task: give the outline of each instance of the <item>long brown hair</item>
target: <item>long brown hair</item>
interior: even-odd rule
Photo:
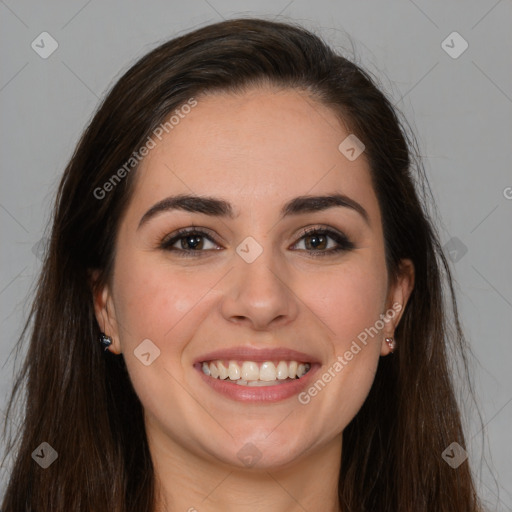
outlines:
[[[480,509],[467,460],[455,470],[440,455],[453,441],[465,447],[461,418],[452,383],[449,356],[455,348],[465,364],[466,343],[458,319],[452,279],[428,206],[432,199],[422,164],[413,158],[416,145],[406,126],[368,72],[336,53],[318,37],[298,26],[257,19],[235,19],[211,25],[164,43],[139,60],[115,84],[86,129],[64,173],[56,199],[50,243],[39,279],[35,299],[20,341],[30,332],[28,351],[10,397],[4,431],[14,425],[13,402],[25,390],[24,414],[15,441],[9,438],[9,452],[15,453],[13,469],[2,506],[3,512],[55,512],[82,511],[139,512],[155,509],[154,473],[144,427],[143,408],[131,384],[123,358],[103,351],[98,341],[99,328],[95,317],[89,278],[90,269],[101,270],[99,285],[109,279],[115,252],[115,234],[132,191],[136,165],[105,194],[97,192],[133,156],[160,123],[191,98],[212,90],[239,92],[262,83],[308,91],[312,99],[332,108],[364,145],[382,215],[387,267],[391,279],[397,275],[399,260],[410,257],[415,267],[415,286],[397,330],[398,351],[391,357],[381,358],[373,386],[362,408],[343,432],[343,452],[338,494],[342,511],[403,512],[474,512]],[[44,470],[33,461],[31,454],[44,441],[58,453],[57,461]]]

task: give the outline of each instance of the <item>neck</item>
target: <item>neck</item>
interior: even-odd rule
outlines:
[[[148,440],[156,478],[156,505],[155,512],[171,512],[176,510],[191,512],[252,512],[256,511],[275,512],[304,512],[304,510],[322,510],[326,512],[339,512],[338,495],[338,483],[341,454],[341,434],[330,442],[309,452],[298,460],[290,463],[283,467],[269,467],[265,469],[241,468],[192,453],[160,432],[153,431]]]

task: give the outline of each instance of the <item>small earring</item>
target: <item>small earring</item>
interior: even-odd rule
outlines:
[[[389,348],[391,353],[393,353],[396,347],[396,341],[391,337],[387,337],[386,339],[385,337],[385,342],[386,342]]]
[[[100,333],[99,338],[99,342],[103,345],[105,352],[108,348],[112,343],[112,338],[104,333]]]

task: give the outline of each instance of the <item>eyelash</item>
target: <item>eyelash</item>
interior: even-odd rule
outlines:
[[[345,235],[326,227],[305,228],[300,234],[299,239],[293,245],[297,245],[299,241],[308,236],[317,235],[325,235],[329,237],[337,243],[338,247],[332,248],[328,250],[317,250],[305,249],[306,252],[315,257],[322,257],[349,251],[355,248],[354,243],[349,240]],[[162,241],[160,245],[160,249],[178,253],[182,257],[196,257],[201,256],[201,253],[213,251],[210,249],[206,250],[180,249],[171,247],[178,241],[190,235],[197,235],[206,238],[214,244],[218,245],[213,236],[206,231],[199,228],[191,227],[180,229]]]

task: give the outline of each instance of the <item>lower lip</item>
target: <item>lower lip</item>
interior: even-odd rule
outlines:
[[[277,385],[254,387],[245,386],[208,376],[204,373],[199,365],[195,366],[204,382],[214,390],[223,395],[234,400],[245,402],[277,402],[291,397],[298,394],[308,386],[320,365],[316,364],[312,364],[310,369],[303,377]]]

